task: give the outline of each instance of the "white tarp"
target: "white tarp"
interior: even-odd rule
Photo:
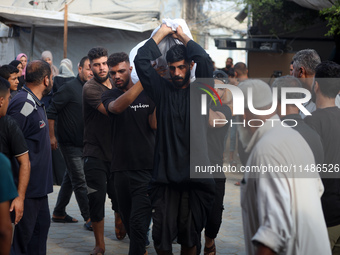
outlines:
[[[68,12],[70,13],[94,17],[112,19],[141,24],[151,22],[154,18],[158,19],[160,14],[160,4],[161,0],[142,0],[144,1],[133,0],[67,0],[68,4]],[[62,11],[64,6],[64,0],[52,0],[48,1],[44,0],[43,1],[35,0],[38,4],[33,6],[29,4],[30,0],[1,0],[1,5],[9,7],[26,8],[32,10],[37,10]]]
[[[35,25],[39,27],[47,26],[58,27],[64,27],[64,13],[62,12],[51,11],[35,9],[31,9],[18,7],[9,7],[0,5],[0,17],[2,17],[5,24],[12,24],[23,27],[30,27],[31,25]],[[150,22],[144,24],[140,24],[117,20],[108,19],[95,17],[69,13],[68,16],[68,27],[78,27],[95,26],[111,28],[138,32],[142,32],[153,29],[157,27],[158,23],[150,20]]]

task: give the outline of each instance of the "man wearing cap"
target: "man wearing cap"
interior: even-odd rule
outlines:
[[[250,154],[245,169],[245,174],[241,184],[241,201],[246,252],[251,255],[260,254],[331,254],[327,231],[323,216],[320,199],[323,189],[318,173],[314,172],[302,173],[291,169],[300,166],[305,167],[315,163],[313,154],[308,144],[300,134],[290,127],[283,127],[272,105],[272,93],[269,86],[261,80],[247,80],[239,84],[245,98],[244,124],[239,126],[241,142]],[[251,92],[253,96],[252,104],[259,112],[250,111],[247,102],[247,97]]]

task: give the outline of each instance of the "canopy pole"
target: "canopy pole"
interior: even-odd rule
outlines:
[[[34,45],[35,29],[35,25],[32,25],[31,28],[30,43],[30,49],[29,56],[28,60],[31,61],[33,60],[33,53]]]
[[[67,58],[67,44],[68,28],[68,5],[66,2],[65,6],[64,15],[64,47],[63,47],[64,49],[63,58]]]

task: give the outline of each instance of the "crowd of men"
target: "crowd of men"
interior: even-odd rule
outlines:
[[[156,254],[171,254],[174,240],[181,245],[181,254],[195,255],[201,253],[201,232],[205,229],[204,255],[220,254],[214,243],[221,226],[226,179],[223,173],[191,179],[193,164],[207,165],[223,165],[223,153],[228,129],[233,130],[231,135],[236,141],[236,129],[230,123],[237,121],[249,124],[237,126],[239,137],[239,150],[244,166],[292,166],[299,171],[247,171],[239,184],[241,188],[241,202],[246,254],[340,254],[340,179],[338,175],[340,160],[340,110],[335,103],[340,91],[340,65],[329,61],[322,62],[316,51],[310,49],[299,51],[292,60],[292,76],[278,77],[271,86],[262,80],[249,79],[246,65],[240,62],[233,65],[233,60],[228,58],[224,72],[230,76],[213,80],[212,84],[232,84],[240,89],[244,96],[244,116],[233,116],[233,103],[230,89],[216,87],[213,100],[202,110],[201,100],[206,91],[196,88],[202,83],[200,79],[213,77],[213,64],[205,50],[187,36],[179,25],[175,31],[164,24],[138,51],[134,63],[139,80],[135,85],[131,78],[132,67],[127,54],[122,52],[110,54],[102,47],[94,47],[79,61],[78,76],[64,81],[54,93],[46,110],[43,100],[53,89],[53,76],[50,64],[40,59],[25,63],[24,86],[18,91],[20,71],[13,65],[0,66],[0,161],[2,166],[0,172],[0,254],[46,254],[46,243],[51,220],[55,222],[72,223],[78,221],[65,212],[73,191],[86,227],[94,232],[95,246],[90,254],[105,254],[104,211],[106,195],[111,199],[116,221],[116,236],[120,241],[127,234],[130,240],[129,255],[145,255],[149,225],[152,220],[152,236]],[[48,195],[53,189],[52,164],[52,150],[61,149],[67,167],[52,216],[48,206]],[[171,79],[165,79],[162,72],[150,63],[161,55],[158,45],[164,38],[169,36],[182,42],[170,48],[165,56]],[[280,96],[290,89],[285,98],[292,100],[290,104],[283,103]],[[273,93],[278,93],[278,106],[273,109]],[[224,120],[224,124],[215,125],[215,119]],[[305,171],[306,167],[324,171]],[[234,163],[234,155],[230,153],[230,163]],[[221,105],[213,105],[212,101],[220,101]],[[192,69],[196,80],[190,79]],[[303,87],[308,93],[300,93]]]

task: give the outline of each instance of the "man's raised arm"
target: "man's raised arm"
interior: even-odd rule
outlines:
[[[163,24],[153,37],[146,42],[138,51],[134,61],[137,74],[140,80],[142,85],[149,96],[156,104],[159,100],[160,94],[160,87],[163,79],[152,66],[150,61],[158,58],[162,55],[157,45],[168,35],[174,33],[171,28]]]

